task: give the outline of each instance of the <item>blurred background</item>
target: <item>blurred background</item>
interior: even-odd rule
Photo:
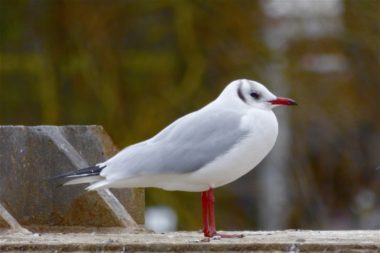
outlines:
[[[295,228],[304,229],[380,229],[380,119],[380,3],[375,0],[183,0],[92,0],[0,0],[0,124],[40,125],[91,124],[103,125],[119,148],[149,138],[177,118],[206,104],[217,96],[228,82],[240,78],[247,78],[262,82],[276,94],[293,98],[299,103],[298,107],[276,109],[281,131],[275,148],[257,168],[236,182],[216,190],[216,216],[218,228],[226,230],[246,230]],[[200,229],[201,223],[200,194],[147,189],[146,199],[148,224],[158,231]]]

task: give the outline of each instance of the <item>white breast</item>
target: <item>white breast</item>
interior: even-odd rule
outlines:
[[[249,129],[249,135],[223,156],[217,159],[192,175],[194,177],[207,183],[209,187],[215,188],[229,183],[239,178],[247,173],[260,163],[273,147],[275,143],[278,133],[278,125],[276,117],[272,111],[256,110],[251,110],[242,118],[241,127],[245,129]]]
[[[249,130],[249,134],[229,151],[195,172],[183,174],[175,174],[153,175],[140,177],[129,178],[124,181],[119,182],[119,186],[116,182],[111,187],[125,187],[126,184],[130,187],[156,187],[168,190],[193,191],[204,191],[213,188],[219,187],[234,181],[247,173],[259,164],[273,147],[277,138],[278,130],[278,124],[274,113],[270,110],[253,109],[248,111],[241,119],[240,128],[245,130]]]
[[[198,191],[204,191],[210,188],[214,188],[222,186],[236,180],[250,171],[260,163],[273,147],[275,143],[278,133],[278,125],[276,117],[272,111],[260,110],[254,109],[248,111],[242,118],[240,127],[249,130],[249,134],[242,141],[237,144],[227,153],[219,157],[199,170],[190,174],[174,175],[172,179],[169,175],[165,175],[165,185],[159,183],[160,179],[156,177],[155,186],[169,190]]]

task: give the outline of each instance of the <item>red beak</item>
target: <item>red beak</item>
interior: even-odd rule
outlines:
[[[281,97],[277,97],[276,99],[268,101],[272,104],[275,105],[285,105],[289,106],[293,105],[297,105],[297,104],[294,100],[287,98]]]

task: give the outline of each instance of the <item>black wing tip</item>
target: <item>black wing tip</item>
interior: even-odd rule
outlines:
[[[102,170],[107,166],[103,165],[105,166],[94,165],[96,166],[91,166],[89,167],[63,173],[46,179],[44,180],[53,181],[70,178],[70,177],[74,178],[79,177],[92,176],[99,175]]]

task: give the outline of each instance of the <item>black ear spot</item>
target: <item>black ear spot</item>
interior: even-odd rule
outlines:
[[[250,96],[257,100],[260,99],[261,95],[258,93],[254,91],[250,93]]]
[[[244,96],[242,90],[242,86],[240,82],[237,92],[239,97],[242,101],[246,103],[246,100]]]

